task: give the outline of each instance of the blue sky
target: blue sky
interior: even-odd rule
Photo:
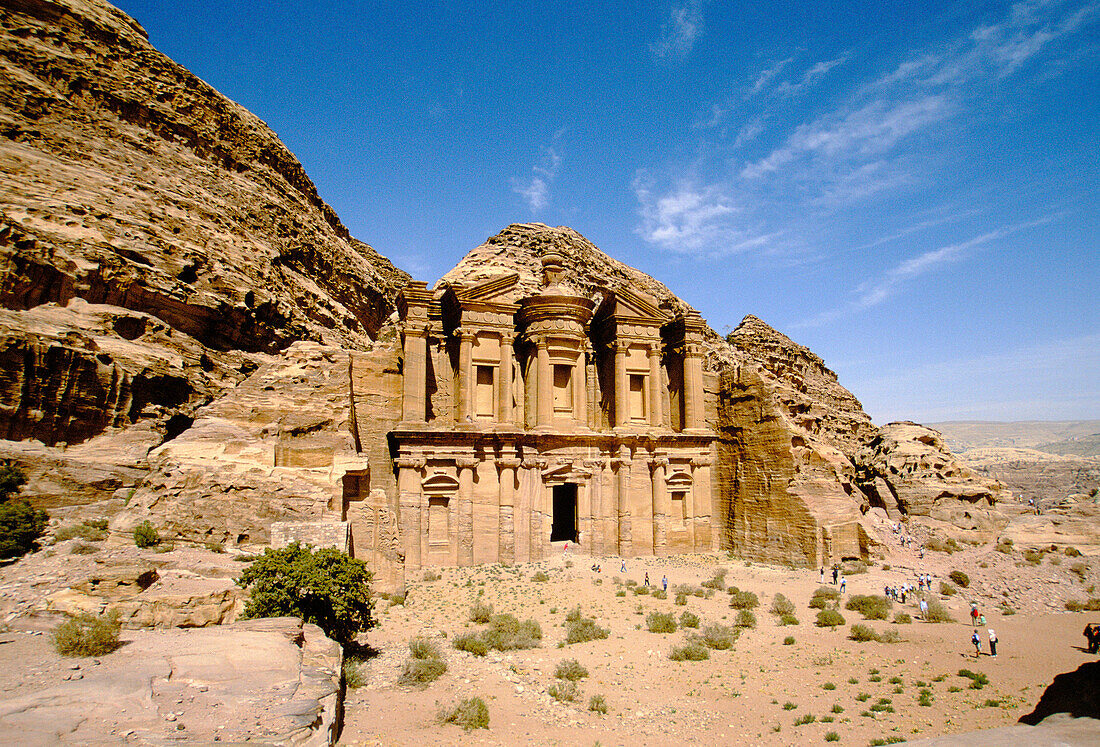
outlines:
[[[156,47],[265,120],[293,152],[352,232],[420,279],[434,281],[473,248],[511,222],[572,226],[607,253],[664,281],[724,333],[751,312],[823,357],[879,424],[897,419],[1100,419],[1100,0],[1005,3],[840,3],[771,2],[453,3],[118,2],[144,26]]]

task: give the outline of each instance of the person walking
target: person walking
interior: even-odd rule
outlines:
[[[845,593],[846,585],[846,579],[842,577],[840,580],[840,592],[842,596]]]
[[[972,627],[976,627],[978,623],[978,619],[979,615],[976,603],[971,603],[971,609],[970,614],[972,622]]]
[[[919,604],[922,619],[927,620],[928,608],[928,601],[922,598]]]
[[[994,629],[988,629],[988,638],[991,656],[995,659],[997,656],[997,642],[998,640],[995,633]]]
[[[837,584],[839,573],[838,567],[834,565],[832,569],[832,580],[833,586]]]
[[[662,587],[663,591],[667,592],[668,584],[668,582],[667,575],[663,575],[662,578]]]
[[[975,648],[975,656],[976,658],[980,657],[981,653],[981,640],[978,633],[975,629],[972,635],[971,641]]]
[[[819,582],[820,584],[824,584],[825,571],[823,566],[820,567]]]
[[[649,588],[650,584],[650,580],[649,576],[648,571],[646,571],[644,577],[644,586]]]
[[[626,563],[624,558],[621,563],[621,567],[620,572],[624,574],[626,573]]]

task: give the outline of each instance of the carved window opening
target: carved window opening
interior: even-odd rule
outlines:
[[[495,412],[495,367],[487,365],[477,365],[475,375],[475,416],[480,419],[493,419]]]
[[[670,517],[675,525],[682,526],[691,519],[692,477],[685,472],[674,472],[667,480],[667,486],[671,500]]]
[[[553,409],[555,413],[571,414],[573,410],[573,366],[556,364],[553,368]]]
[[[648,416],[647,409],[646,382],[647,376],[640,374],[629,374],[628,401],[628,410],[631,421],[646,421]]]
[[[426,479],[422,484],[422,488],[427,500],[427,534],[429,546],[447,546],[450,542],[450,500],[456,493],[459,487],[456,479],[448,475],[442,474],[436,474]]]

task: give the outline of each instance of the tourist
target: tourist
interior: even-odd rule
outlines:
[[[624,574],[626,573],[626,563],[624,558],[622,561],[620,572]]]
[[[666,592],[668,587],[668,582],[667,575],[663,575],[662,578],[662,590]]]
[[[971,641],[975,648],[975,654],[976,658],[981,656],[981,640],[979,635],[976,630],[973,631]]]
[[[978,623],[978,619],[979,615],[976,603],[971,603],[971,609],[970,614],[972,622],[972,627],[976,627]]]
[[[644,577],[644,586],[649,588],[650,584],[650,580],[649,576],[648,571],[646,571]]]
[[[823,566],[821,566],[820,569],[819,579],[819,583],[822,584],[824,583],[825,571]]]
[[[997,658],[997,638],[994,629],[988,629],[988,638],[990,650],[990,653],[993,658]]]
[[[1100,630],[1094,625],[1090,623],[1086,625],[1083,634],[1086,638],[1088,643],[1088,652],[1095,654],[1100,646]]]
[[[842,596],[845,592],[846,586],[846,579],[842,577],[841,576],[840,583],[840,592]]]
[[[927,620],[928,610],[928,603],[926,599],[921,599],[919,605],[922,619]]]
[[[835,564],[832,569],[832,581],[833,585],[836,585],[838,581],[839,572],[838,568]]]

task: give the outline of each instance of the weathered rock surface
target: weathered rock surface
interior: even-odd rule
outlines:
[[[124,632],[125,645],[105,658],[76,660],[76,675],[47,688],[0,701],[0,734],[18,734],[21,745],[132,743],[141,744],[240,742],[275,744],[327,745],[335,742],[340,722],[339,707],[342,654],[339,645],[324,636],[319,628],[289,617],[240,622],[214,629]]]
[[[0,320],[0,391],[4,392],[0,432],[8,438],[74,443],[146,416],[183,412],[214,395],[218,380],[240,378],[241,352],[275,352],[300,339],[324,340],[355,349],[366,349],[392,310],[393,293],[409,277],[363,243],[353,240],[294,158],[261,121],[152,48],[139,24],[105,3],[92,0],[26,1],[7,4],[0,15],[0,56],[5,68],[0,85],[0,306],[13,311]],[[46,304],[57,305],[44,319],[31,312]],[[77,299],[99,307],[91,321]]]

